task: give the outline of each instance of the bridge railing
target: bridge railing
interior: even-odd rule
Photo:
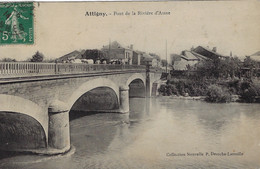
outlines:
[[[0,76],[16,76],[20,75],[49,74],[62,74],[79,73],[90,72],[107,71],[112,70],[131,69],[135,70],[138,69],[145,69],[145,66],[139,65],[130,65],[108,64],[91,64],[77,63],[79,64],[71,63],[39,63],[17,62],[0,62]]]

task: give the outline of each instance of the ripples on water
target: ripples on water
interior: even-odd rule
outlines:
[[[211,104],[199,101],[170,99],[163,98],[149,99],[134,98],[130,100],[130,109],[131,111],[129,115],[108,113],[98,114],[90,114],[86,116],[82,114],[72,117],[70,122],[71,134],[71,142],[75,150],[68,154],[64,155],[49,157],[43,156],[23,155],[0,159],[0,168],[51,169],[84,169],[92,168],[100,169],[104,168],[111,169],[130,169],[134,168],[138,169],[176,168],[181,169],[206,168],[227,168],[256,169],[260,168],[260,104],[241,104],[237,103],[223,104]],[[214,152],[218,153],[225,152],[243,152],[244,156],[205,156],[206,152]],[[204,156],[166,156],[167,153],[184,154],[188,153],[204,153]]]

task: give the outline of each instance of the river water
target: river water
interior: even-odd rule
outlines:
[[[70,152],[64,155],[52,156],[20,155],[8,157],[0,159],[0,168],[27,169],[101,169],[105,168],[110,169],[139,169],[176,168],[180,169],[223,168],[260,169],[260,104],[243,104],[239,103],[219,104],[211,104],[200,101],[163,98],[154,98],[150,99],[140,98],[132,98],[130,101],[130,115],[111,113],[93,114],[73,116],[70,121],[71,139],[72,148]]]

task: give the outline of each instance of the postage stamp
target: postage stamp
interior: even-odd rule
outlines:
[[[0,3],[0,45],[7,44],[34,44],[34,16],[33,12],[34,8],[33,2],[13,2],[11,3]]]

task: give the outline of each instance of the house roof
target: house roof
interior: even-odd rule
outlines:
[[[133,53],[142,54],[146,53],[141,51],[136,50],[133,50]]]
[[[83,55],[84,54],[86,50],[84,49],[79,52]]]
[[[183,55],[181,56],[188,60],[200,60],[190,51],[189,51],[186,50],[182,52]]]
[[[152,61],[154,59],[151,55],[144,53],[143,52],[144,61]]]
[[[199,46],[194,49],[192,51],[204,56],[211,59],[215,59],[221,57],[226,57],[216,52],[209,49],[208,47]]]
[[[259,51],[255,53],[251,55],[250,54],[250,58],[259,62],[260,60],[260,51]]]
[[[197,57],[199,59],[205,60],[210,59],[206,57],[197,53],[193,51],[190,52]]]
[[[189,62],[186,60],[184,60],[180,62],[175,62],[173,66],[174,70],[187,70],[187,66]]]
[[[77,58],[80,54],[81,56],[81,52],[80,52],[76,50],[63,56],[57,59],[58,61],[67,60],[72,57],[73,57]]]
[[[260,51],[257,52],[251,55],[252,56],[260,56]]]

